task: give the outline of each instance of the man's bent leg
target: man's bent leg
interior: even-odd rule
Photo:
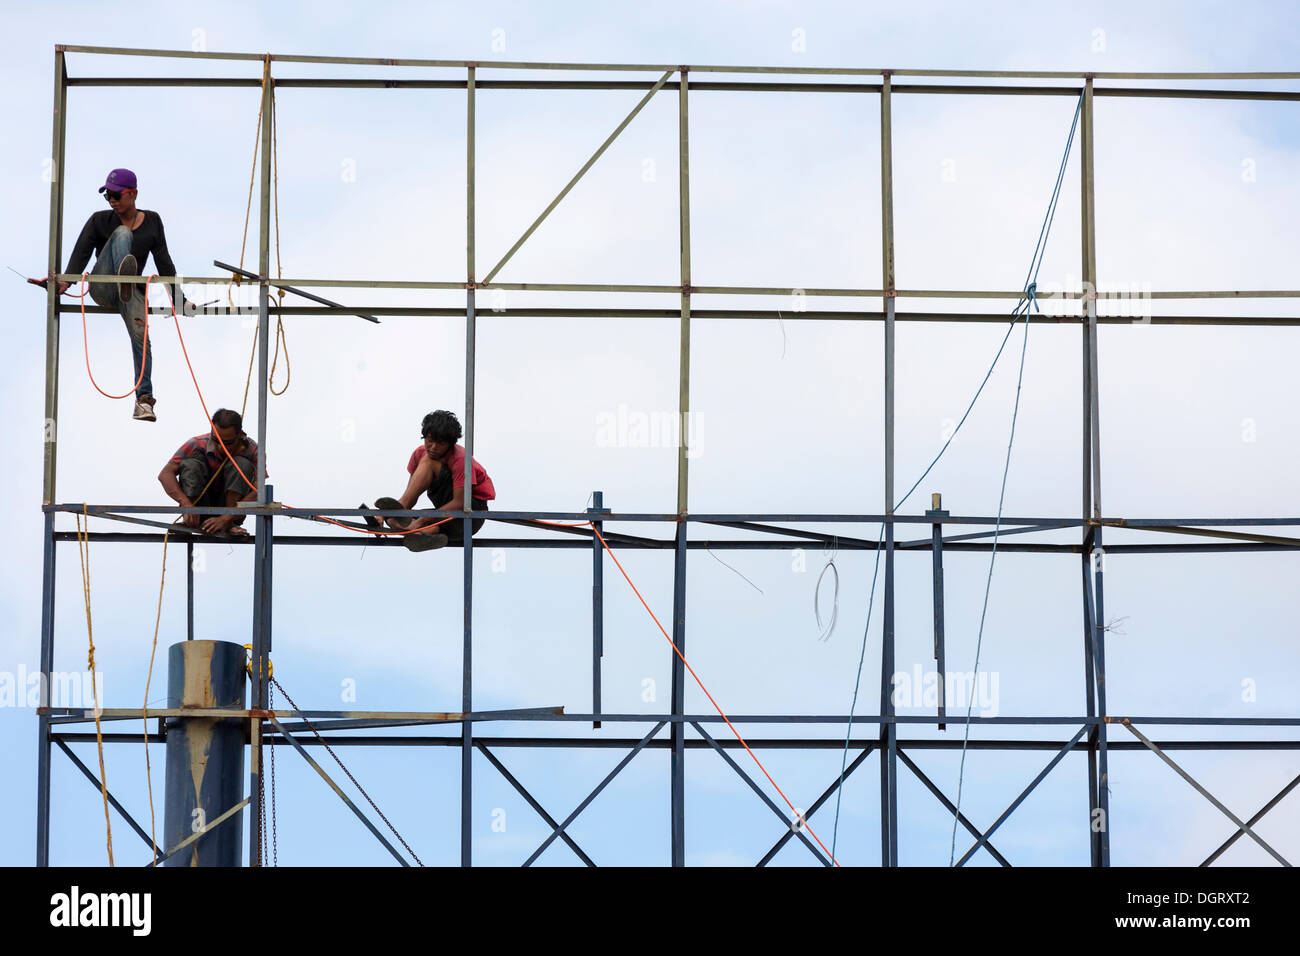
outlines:
[[[229,460],[223,470],[222,490],[223,494],[223,504],[234,505],[229,503],[245,500],[250,492],[255,492],[257,479],[256,471],[251,460],[247,457],[236,455],[233,459],[233,465]],[[240,515],[235,518],[235,524],[242,525],[245,516]]]
[[[122,259],[131,252],[133,236],[132,231],[123,224],[113,231],[97,259],[91,275],[117,275]],[[90,283],[89,292],[93,300],[102,307],[123,311],[116,283]]]

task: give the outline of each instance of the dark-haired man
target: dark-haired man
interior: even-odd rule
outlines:
[[[99,190],[111,207],[91,215],[83,227],[68,261],[66,274],[81,274],[93,251],[97,257],[92,275],[140,276],[146,259],[151,253],[160,275],[176,275],[176,270],[168,250],[162,221],[157,212],[137,209],[135,204],[138,188],[136,175],[129,169],[112,169]],[[156,421],[151,378],[152,353],[145,336],[147,304],[143,285],[128,283],[89,283],[89,294],[100,307],[119,310],[131,339],[136,387],[135,420]],[[186,307],[178,282],[171,296],[178,309]],[[63,294],[70,285],[67,281],[57,283],[57,294]],[[48,278],[28,281],[45,289]]]
[[[453,412],[438,410],[425,416],[421,423],[422,444],[413,451],[407,464],[409,478],[406,490],[399,499],[379,498],[374,505],[383,510],[412,510],[421,495],[427,494],[435,509],[457,511],[464,510],[465,490],[465,449],[457,443],[462,435],[461,425]],[[433,528],[404,536],[404,544],[413,551],[422,551],[454,544],[463,544],[463,520],[454,518]],[[487,502],[496,498],[493,483],[481,464],[471,459],[471,511],[489,510]],[[412,526],[412,518],[388,518],[387,524],[403,531]],[[484,522],[482,518],[472,520],[472,534],[476,534]],[[413,519],[416,526],[428,523],[426,519]],[[377,526],[379,521],[370,517],[371,526]]]
[[[231,409],[219,409],[212,417],[213,431],[193,437],[184,443],[164,466],[157,477],[167,494],[183,507],[235,507],[239,501],[255,500],[258,462],[258,445],[242,431],[242,417]],[[247,534],[242,528],[243,515],[221,515],[204,518],[198,514],[183,515],[183,525],[197,527],[209,534]]]

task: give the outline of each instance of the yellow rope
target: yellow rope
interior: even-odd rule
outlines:
[[[250,180],[245,219],[239,264],[240,269],[243,269],[248,227],[251,215],[251,202],[255,180],[258,151],[262,122],[264,95],[270,72],[270,61],[269,56],[265,62],[262,84],[263,96],[259,96],[259,106]],[[232,281],[232,285],[240,285],[242,276],[235,274]],[[228,286],[228,302],[231,308],[236,308]]]
[[[153,866],[157,866],[158,849],[156,839],[156,826],[155,811],[152,796],[151,769],[149,754],[149,734],[147,714],[149,698],[149,689],[156,652],[161,613],[167,552],[167,545],[170,529],[166,529],[164,534],[163,543],[163,556],[158,605],[153,642],[147,675],[142,716],[144,727],[144,742],[151,825],[151,837],[153,848]]]
[[[268,382],[271,393],[278,397],[287,392],[291,378],[291,369],[287,339],[279,309],[287,292],[281,288],[276,291],[279,302],[272,297],[269,304],[276,313],[276,326],[275,349]],[[274,85],[270,87],[272,138],[273,205],[275,229],[276,273],[278,280],[283,278],[279,216],[278,211],[278,121]],[[253,167],[250,173],[250,187],[244,227],[244,238],[241,243],[240,269],[243,268],[244,255],[248,227],[251,216],[251,198],[257,163],[257,146],[260,141],[262,107],[259,106],[258,138],[255,142]],[[241,407],[241,417],[246,413],[247,401],[260,332],[260,317],[255,326],[243,400]],[[274,376],[282,346],[286,360],[286,378],[283,387],[277,390],[274,385]],[[268,57],[264,71],[263,90],[269,82],[270,62]]]
[[[87,507],[83,502],[83,513],[76,517],[77,535],[83,582],[83,591],[86,613],[88,640],[88,664],[90,672],[101,785],[106,825],[107,853],[110,867],[114,865],[111,829],[101,726],[95,663],[91,609],[88,542],[88,518]],[[84,516],[86,523],[85,532],[83,537],[82,522]]]

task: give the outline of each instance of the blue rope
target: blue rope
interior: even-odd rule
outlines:
[[[947,450],[971,412],[996,367],[1014,329],[1021,316],[1025,317],[1025,341],[1022,345],[1021,362],[1012,422],[1012,441],[1018,408],[1027,342],[1028,316],[1031,309],[1041,312],[1036,295],[1038,274],[1046,248],[1083,101],[1082,93],[1078,102],[1046,215],[1043,222],[1023,288],[1022,296],[1012,314],[1012,320],[982,381],[953,431],[934,458],[893,509],[898,510],[909,499]],[[842,757],[840,778],[836,785],[836,809],[832,838],[831,857],[835,857],[844,778],[871,619],[885,527],[883,523],[878,539],[866,621]],[[995,528],[992,555],[977,645],[976,668],[978,672],[979,647],[982,637],[989,587],[996,550],[1010,456],[1009,443]],[[971,695],[966,716],[966,739],[963,743],[962,758],[962,772],[969,732]],[[959,778],[957,812],[960,808],[961,782]],[[955,830],[957,817],[955,813],[953,842],[955,847]]]

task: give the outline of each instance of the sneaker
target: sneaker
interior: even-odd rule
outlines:
[[[118,276],[138,276],[138,271],[137,261],[133,254],[128,254],[122,259],[118,269]],[[134,284],[119,284],[118,288],[120,300],[125,301],[129,300],[135,288]]]
[[[133,416],[134,420],[148,421],[152,422],[157,420],[153,408],[153,402],[141,400],[137,400]]]
[[[447,545],[448,541],[447,535],[441,533],[415,532],[404,536],[403,541],[406,548],[414,552],[421,552],[441,548]]]

